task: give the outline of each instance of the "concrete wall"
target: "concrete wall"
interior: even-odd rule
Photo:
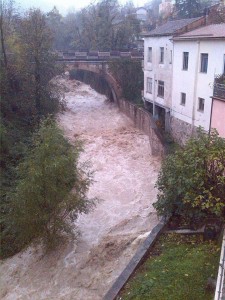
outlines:
[[[216,99],[213,99],[212,115],[211,122],[211,128],[213,128],[217,129],[218,132],[221,137],[225,138],[225,100],[221,100],[214,98]]]
[[[192,126],[192,130],[188,129],[186,133],[191,133],[195,128],[199,126],[203,127],[205,131],[209,131],[210,123],[213,88],[214,78],[216,74],[222,74],[225,49],[225,42],[221,40],[204,40],[200,41],[194,40],[187,40],[185,41],[174,41],[174,51],[173,78],[171,119],[173,123],[172,126],[172,135],[176,138],[179,134],[180,128],[180,124],[188,123],[191,126],[184,126],[185,128]],[[208,53],[208,68],[207,73],[200,73],[201,59],[201,53]],[[189,59],[188,70],[183,70],[183,52],[189,52]],[[199,111],[198,106],[198,98],[205,98],[204,111]],[[181,93],[186,93],[186,101],[185,105],[181,105]],[[176,119],[180,120],[179,122],[174,120]]]

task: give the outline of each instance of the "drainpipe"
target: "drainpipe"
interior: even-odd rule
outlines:
[[[197,48],[198,46],[197,53],[197,57],[195,67],[194,85],[194,95],[193,100],[192,117],[192,135],[194,131],[195,117],[195,113],[197,98],[196,100],[197,92],[197,81],[199,69],[199,63],[200,47],[200,41],[197,41]]]
[[[218,273],[217,280],[216,289],[215,293],[214,300],[222,300],[223,296],[224,296],[223,293],[224,277],[225,259],[225,231],[223,231],[223,238],[221,250],[220,260]]]
[[[157,80],[155,79],[156,77],[154,73],[153,78],[154,85],[153,88],[153,118],[155,118],[155,98],[156,84]]]
[[[213,107],[214,99],[212,96],[211,110],[210,114],[210,118],[209,131],[209,136],[211,133],[211,129],[212,117],[212,113]]]
[[[216,73],[216,69],[214,72],[213,90],[213,96],[210,98],[212,98],[211,107],[210,116],[209,131],[209,136],[211,134],[211,130],[212,116],[213,107],[214,101],[214,91],[215,87]]]

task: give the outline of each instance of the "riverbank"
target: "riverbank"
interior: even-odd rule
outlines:
[[[81,234],[77,240],[61,246],[52,253],[43,256],[41,250],[37,250],[32,247],[3,262],[0,267],[1,274],[5,274],[1,279],[1,299],[57,299],[96,300],[101,299],[113,282],[121,272],[135,252],[138,246],[143,239],[155,225],[158,220],[152,204],[156,199],[156,191],[154,187],[160,165],[160,160],[151,156],[149,141],[148,137],[134,127],[131,121],[119,111],[115,104],[108,102],[105,96],[99,94],[83,83],[58,78],[64,92],[67,105],[66,111],[58,116],[58,121],[68,138],[72,143],[78,138],[84,141],[84,151],[81,157],[81,162],[90,161],[94,173],[94,182],[89,191],[89,196],[103,199],[98,204],[93,212],[87,215],[80,216],[76,225]]]

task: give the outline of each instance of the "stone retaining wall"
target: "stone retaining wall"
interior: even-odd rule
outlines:
[[[133,120],[135,126],[141,130],[146,134],[149,136],[150,145],[151,147],[151,151],[152,155],[159,156],[164,156],[165,152],[165,150],[163,138],[160,133],[151,115],[145,110],[141,108],[140,108],[126,100],[121,98],[119,98],[118,100],[117,98],[117,103],[121,111]]]
[[[184,145],[188,139],[192,136],[192,125],[188,123],[174,117],[171,117],[170,124],[172,137],[173,137],[175,141],[182,145]]]
[[[188,140],[192,137],[197,137],[198,133],[198,128],[188,123],[174,117],[171,117],[170,124],[171,130],[171,134],[173,138],[177,143],[181,145],[185,145]]]

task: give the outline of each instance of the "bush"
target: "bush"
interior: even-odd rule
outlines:
[[[156,202],[154,206],[160,215],[172,215],[176,214],[188,218],[190,221],[197,218],[204,218],[210,216],[218,217],[224,219],[225,195],[225,140],[218,136],[217,132],[213,131],[208,136],[199,128],[198,136],[189,140],[185,146],[177,151],[173,154],[168,156],[163,163],[156,185],[159,191]]]

